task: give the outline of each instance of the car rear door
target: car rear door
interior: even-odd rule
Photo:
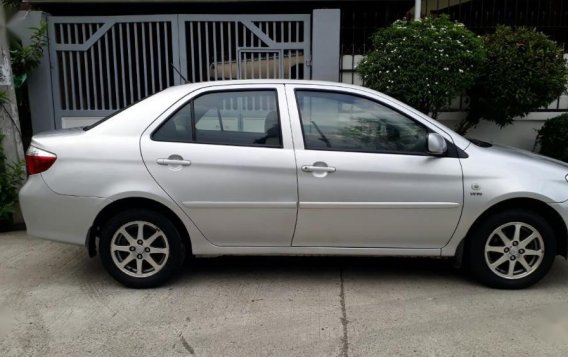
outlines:
[[[284,85],[226,85],[209,87],[193,93],[182,103],[171,109],[144,133],[141,139],[141,149],[144,161],[153,177],[176,203],[181,206],[207,239],[215,245],[224,246],[290,246],[295,225],[297,209],[297,186],[296,167],[285,95]]]
[[[366,92],[329,86],[307,85],[286,85],[298,167],[299,199],[298,220],[293,245],[302,246],[405,248],[440,248],[450,239],[457,225],[462,210],[463,198],[462,170],[459,159],[454,155],[436,157],[427,153],[427,135],[433,129],[404,112],[393,103],[386,103]]]

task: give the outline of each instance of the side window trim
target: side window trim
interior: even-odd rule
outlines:
[[[190,99],[189,103],[190,107],[190,117],[191,133],[192,137],[190,142],[188,143],[195,143],[196,141],[196,124],[194,119],[195,115],[195,110],[194,99],[198,97],[197,96],[195,97]],[[170,119],[165,119],[168,120]]]
[[[151,132],[150,137],[151,141],[170,142],[189,144],[220,145],[223,146],[235,146],[259,148],[283,149],[284,145],[282,118],[280,107],[278,87],[259,87],[257,88],[245,88],[223,89],[214,89],[201,92],[187,100],[180,105],[170,114]],[[274,94],[275,111],[277,116],[278,124],[278,133],[279,145],[254,144],[227,143],[199,141],[197,139],[197,132],[195,116],[195,100],[206,95],[218,93],[230,93],[232,92],[240,93],[251,92],[269,92]],[[159,140],[155,138],[155,134],[174,117],[174,116],[189,105],[190,107],[191,139],[183,141],[163,140]]]
[[[385,107],[410,120],[424,129],[428,133],[434,132],[432,129],[417,120],[395,108],[389,104],[363,94],[350,92],[339,89],[316,88],[304,87],[293,87],[294,97],[300,123],[300,127],[302,134],[302,138],[304,146],[304,150],[322,151],[345,152],[367,153],[378,154],[409,155],[407,156],[431,156],[431,154],[424,152],[394,151],[386,150],[367,150],[336,148],[308,148],[306,140],[306,136],[298,94],[298,92],[313,92],[328,93],[353,96],[364,99]]]

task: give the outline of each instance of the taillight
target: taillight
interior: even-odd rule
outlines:
[[[30,146],[27,151],[25,156],[26,162],[26,167],[28,175],[38,174],[47,170],[53,165],[57,158],[58,157],[54,154],[46,151],[33,146]]]

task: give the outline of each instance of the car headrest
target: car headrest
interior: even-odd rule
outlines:
[[[279,119],[278,114],[276,111],[272,111],[267,114],[265,121],[265,132],[267,132],[271,129],[275,127],[278,127],[279,123]]]

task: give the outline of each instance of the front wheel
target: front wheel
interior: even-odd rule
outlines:
[[[476,278],[490,287],[506,289],[519,289],[529,287],[543,278],[551,268],[556,254],[556,241],[553,230],[548,222],[538,214],[527,210],[511,210],[498,213],[489,217],[481,223],[473,233],[469,254],[471,271]]]
[[[168,280],[180,269],[185,257],[185,249],[180,235],[175,226],[168,218],[154,211],[138,209],[122,212],[113,217],[103,226],[99,250],[103,265],[110,275],[126,286],[134,288],[149,288],[159,286]]]

